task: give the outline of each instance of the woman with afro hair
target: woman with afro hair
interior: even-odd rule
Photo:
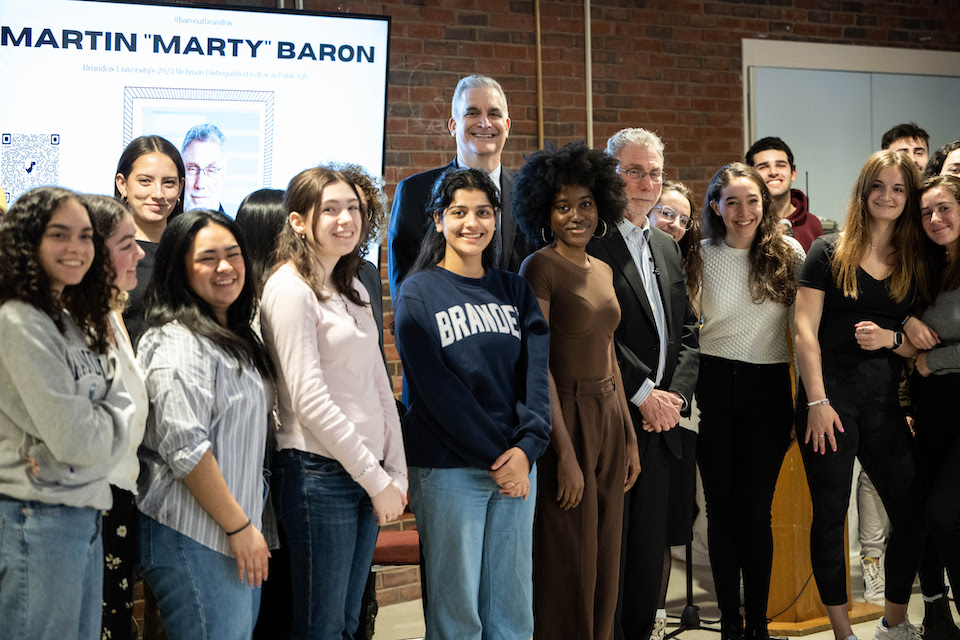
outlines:
[[[534,533],[534,602],[535,638],[612,639],[618,588],[624,492],[632,486],[641,470],[637,445],[614,349],[614,332],[621,318],[610,266],[587,255],[586,248],[592,237],[602,237],[619,222],[626,204],[623,183],[615,171],[617,160],[578,141],[557,149],[552,145],[530,156],[517,178],[514,191],[514,217],[532,244],[544,247],[525,260],[519,273],[531,284],[550,329],[551,444],[538,466],[538,497]]]

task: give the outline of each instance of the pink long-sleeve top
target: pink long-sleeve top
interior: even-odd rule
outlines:
[[[277,436],[277,449],[295,449],[335,459],[370,496],[378,494],[392,481],[405,493],[408,486],[404,451],[399,419],[389,378],[383,363],[378,340],[378,329],[369,306],[356,305],[340,294],[334,293],[321,303],[293,266],[287,264],[280,267],[267,281],[262,296],[261,318],[263,338],[278,369],[278,398],[280,426]],[[368,302],[368,293],[356,277],[352,284],[363,300]]]

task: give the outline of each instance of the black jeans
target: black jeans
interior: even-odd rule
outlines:
[[[916,411],[917,444],[928,490],[926,509],[926,520],[934,543],[940,559],[950,575],[951,584],[960,584],[960,485],[960,430],[958,424],[955,395],[960,388],[960,374],[953,373],[925,378],[916,373],[911,380],[911,392]],[[939,584],[941,594],[943,587],[942,579]],[[942,578],[942,567],[938,572]]]
[[[739,588],[741,571],[744,579],[744,607],[748,627],[765,629],[773,550],[771,523],[771,507],[779,471],[790,440],[792,409],[788,364],[757,365],[701,355],[697,399],[701,415],[698,457],[705,496],[710,559],[723,623],[739,625]]]
[[[850,495],[854,459],[858,458],[876,487],[891,522],[891,529],[885,559],[885,598],[896,604],[907,604],[919,565],[925,536],[923,521],[923,491],[917,465],[915,445],[898,402],[898,387],[903,360],[892,354],[887,357],[825,358],[822,367],[826,393],[842,424],[844,433],[836,433],[837,452],[813,453],[811,445],[802,443],[806,430],[808,400],[801,382],[797,400],[797,432],[813,504],[813,519],[811,531],[811,560],[822,602],[826,605],[846,604],[846,574],[844,552],[845,521]]]

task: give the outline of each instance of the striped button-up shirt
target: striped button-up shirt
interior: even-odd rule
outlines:
[[[261,529],[264,490],[262,470],[267,429],[268,404],[263,380],[252,362],[239,366],[234,358],[205,338],[198,336],[175,321],[144,334],[138,345],[138,357],[145,373],[150,409],[140,458],[144,465],[139,484],[138,508],[146,515],[213,550],[231,556],[229,541],[224,531],[196,500],[183,481],[208,450],[212,453],[231,493],[257,528]]]

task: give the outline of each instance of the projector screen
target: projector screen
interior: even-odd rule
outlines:
[[[188,132],[201,130],[206,149],[191,144],[183,156],[195,169],[187,178],[217,185],[223,210],[233,217],[243,196],[259,188],[285,188],[290,178],[304,168],[328,161],[346,161],[361,164],[375,177],[383,174],[389,19],[385,17],[74,0],[0,0],[0,81],[5,90],[0,105],[0,184],[11,202],[31,187],[54,184],[83,192],[112,194],[117,163],[123,148],[138,135],[162,135],[181,151]]]

